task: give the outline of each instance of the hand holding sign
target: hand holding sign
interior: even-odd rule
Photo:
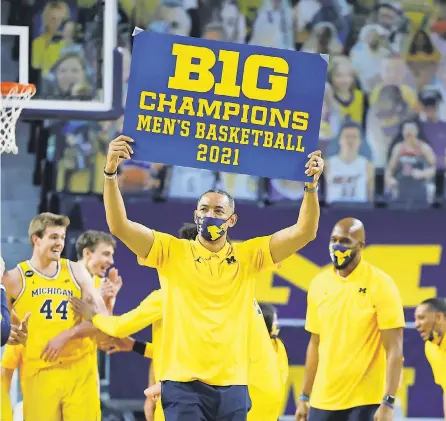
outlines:
[[[308,155],[309,161],[305,165],[306,171],[305,169],[305,174],[309,176],[313,176],[313,183],[304,183],[308,186],[312,184],[316,186],[322,173],[324,168],[324,161],[321,156],[321,151],[319,150],[314,152],[313,152]]]
[[[110,142],[106,159],[105,171],[111,174],[116,172],[119,165],[125,159],[131,159],[131,155],[133,154],[133,148],[128,144],[134,140],[126,136],[121,135],[115,139]]]

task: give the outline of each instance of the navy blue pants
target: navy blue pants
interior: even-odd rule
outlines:
[[[320,410],[321,409],[310,408],[309,419],[308,421],[373,421],[374,416],[379,405],[366,405],[349,409],[336,411]]]
[[[251,407],[251,401],[249,395],[247,386],[211,386],[198,381],[186,382],[164,381],[161,384],[161,401],[166,421],[246,421],[247,414]]]

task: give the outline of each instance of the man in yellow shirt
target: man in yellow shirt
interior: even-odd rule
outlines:
[[[270,304],[265,303],[261,303],[260,306],[271,340],[274,349],[276,353],[278,368],[280,375],[282,390],[281,394],[283,399],[286,399],[285,394],[285,388],[289,373],[289,366],[286,348],[281,340],[278,336],[280,331],[278,320],[278,313],[276,307]]]
[[[393,407],[403,365],[403,328],[405,324],[402,303],[399,292],[393,280],[380,270],[362,259],[361,254],[365,244],[365,231],[361,220],[346,218],[336,224],[331,234],[329,248],[334,267],[324,270],[311,282],[308,293],[308,303],[305,329],[312,335],[308,346],[303,386],[296,413],[296,420],[323,421],[393,421]]]
[[[94,286],[99,292],[103,299],[110,314],[113,309],[117,294],[122,286],[122,281],[118,274],[116,269],[110,271],[109,276],[105,277],[107,271],[114,262],[113,257],[116,246],[116,242],[110,234],[103,232],[90,230],[81,234],[76,241],[76,250],[79,263],[83,264],[93,278]],[[1,401],[6,405],[9,398],[9,394],[12,377],[15,370],[19,368],[20,378],[20,384],[24,385],[24,375],[23,358],[24,344],[14,345],[7,344],[1,363],[2,370],[1,373],[3,384],[7,392]],[[48,361],[56,360],[67,344],[76,328],[75,327],[61,333],[49,341],[42,354],[42,358]],[[92,340],[91,347],[92,358],[94,359],[92,365],[97,367],[97,351],[94,339],[101,339],[102,333],[98,331],[98,335]],[[7,417],[2,413],[2,421],[12,420],[12,411],[7,412],[11,412],[11,416]],[[22,337],[23,342],[27,337]],[[97,387],[99,388],[99,378]]]
[[[432,298],[422,302],[415,310],[415,325],[422,338],[425,342],[425,354],[431,366],[435,382],[443,389],[443,400],[444,416],[446,421],[446,341],[445,337],[446,331],[446,298]]]
[[[29,237],[33,250],[32,257],[28,260],[20,263],[13,269],[4,274],[3,279],[8,294],[8,298],[20,320],[24,320],[26,314],[31,313],[23,360],[25,369],[22,387],[24,398],[24,416],[27,421],[60,421],[64,419],[82,419],[86,421],[95,421],[100,415],[99,390],[97,386],[97,376],[93,368],[94,360],[91,354],[91,340],[86,338],[98,330],[89,322],[80,322],[68,306],[69,296],[88,297],[98,303],[99,310],[106,313],[104,301],[94,287],[92,278],[83,265],[60,257],[64,247],[67,228],[70,222],[66,216],[49,213],[43,213],[32,219],[29,228]],[[71,340],[54,359],[52,349],[48,352],[48,344],[61,333],[72,328]]]
[[[154,376],[154,384],[158,382],[159,376],[158,361],[161,356],[162,340],[162,290],[156,290],[149,295],[137,308],[121,316],[115,317],[104,317],[94,314],[98,311],[89,303],[74,299],[73,308],[86,319],[92,319],[94,325],[108,335],[124,339],[116,341],[114,346],[108,353],[123,351],[134,351],[148,358],[152,358],[152,365]],[[250,355],[249,392],[252,403],[252,407],[248,414],[248,421],[276,421],[279,415],[283,393],[282,385],[284,380],[283,370],[279,368],[279,361],[283,362],[283,358],[279,358],[274,346],[276,339],[270,337],[267,318],[255,300],[253,310],[253,324],[250,334]],[[152,399],[148,398],[146,404],[146,418],[158,421],[165,420],[159,400],[156,406],[156,412]],[[141,343],[126,337],[144,328],[152,323],[152,343]],[[193,240],[197,235],[197,229],[195,224],[184,224],[179,233],[179,238]],[[277,313],[275,313],[275,319],[270,323],[272,332],[278,333],[277,324]],[[286,364],[288,369],[288,360]]]
[[[148,358],[153,358],[155,382],[159,380],[159,362],[162,346],[162,290],[156,290],[149,295],[137,308],[120,316],[105,316],[98,314],[90,303],[75,298],[71,300],[74,309],[87,320],[91,320],[96,327],[108,335],[119,338],[108,353],[128,351],[134,351]],[[250,358],[249,393],[252,400],[252,408],[248,415],[248,420],[257,421],[276,421],[279,415],[279,410],[281,399],[283,377],[279,369],[278,358],[273,347],[259,306],[255,301],[252,311],[253,322],[250,337]],[[144,343],[136,341],[128,336],[137,332],[148,326],[153,323],[152,343]],[[155,421],[163,419],[161,412],[158,417],[155,413]]]
[[[111,314],[115,305],[116,297],[122,285],[122,280],[116,268],[112,268],[106,277],[108,269],[112,266],[114,262],[113,258],[116,246],[116,240],[108,233],[92,230],[88,230],[81,234],[76,241],[76,251],[78,262],[84,266],[93,279],[94,288],[98,291],[104,301],[107,311]],[[68,344],[72,340],[76,338],[76,332],[78,328],[75,327],[64,331],[49,341],[42,354],[42,358],[50,361],[54,361]],[[96,331],[84,340],[90,344],[93,361],[93,365],[97,366],[97,340],[104,340],[100,332]]]
[[[163,393],[162,406],[167,421],[187,421],[206,420],[245,421],[251,404],[248,393],[249,346],[248,335],[252,322],[252,305],[254,301],[255,279],[260,271],[285,259],[314,239],[317,231],[320,212],[316,186],[324,166],[320,151],[309,154],[305,172],[312,180],[305,185],[305,193],[297,223],[270,236],[260,237],[234,245],[227,243],[227,231],[237,223],[234,199],[224,191],[205,192],[200,198],[193,216],[199,233],[194,241],[182,240],[167,234],[155,231],[128,219],[117,181],[117,169],[122,160],[131,158],[133,140],[125,136],[119,136],[110,143],[104,173],[104,202],[107,222],[111,233],[118,237],[137,256],[140,264],[157,269],[163,295],[163,357],[159,362],[159,378],[162,383]]]

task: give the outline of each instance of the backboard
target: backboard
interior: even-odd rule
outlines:
[[[1,82],[34,83],[37,88],[37,93],[22,112],[22,119],[58,119],[109,120],[118,118],[123,113],[123,58],[122,49],[117,47],[117,33],[118,23],[117,0],[39,0],[29,1],[2,0],[1,51]],[[3,105],[9,106],[6,100]]]

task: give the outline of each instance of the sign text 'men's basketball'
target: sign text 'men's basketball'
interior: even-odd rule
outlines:
[[[134,159],[213,170],[295,180],[305,180],[304,167],[308,154],[317,148],[321,112],[327,66],[327,61],[319,55],[160,34],[152,32],[141,32],[135,37],[123,132],[135,140]]]

